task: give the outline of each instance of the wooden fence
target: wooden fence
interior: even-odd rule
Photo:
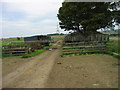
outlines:
[[[45,42],[35,41],[27,41],[29,42],[21,43],[19,42],[13,43],[10,45],[8,45],[2,46],[2,56],[9,56],[16,55],[27,54],[33,50],[31,49],[40,49],[45,48],[43,47],[49,44]]]
[[[9,56],[16,55],[27,54],[29,49],[27,49],[29,48],[24,45],[9,45],[7,46],[3,46],[2,49],[2,56]]]
[[[105,34],[95,33],[97,34],[93,34],[86,36],[81,35],[83,34],[77,33],[73,33],[68,35],[64,38],[63,50],[63,54],[69,55],[70,54],[75,54],[86,53],[97,52],[101,52],[106,51],[107,47],[107,43],[109,40],[109,35]]]
[[[107,43],[106,42],[102,42],[94,41],[95,42],[92,41],[90,42],[83,42],[69,43],[65,43],[63,46],[63,51],[62,49],[63,53],[64,54],[68,55],[71,54],[76,54],[85,53],[98,52],[103,52],[107,50]]]
[[[64,42],[84,42],[82,41],[86,42],[95,41],[102,42],[104,42],[107,41],[105,42],[109,41],[109,35],[105,34],[92,34],[87,36],[83,36],[82,34],[77,33],[73,33],[68,35],[64,38]]]

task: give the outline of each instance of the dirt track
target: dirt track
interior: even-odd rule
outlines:
[[[54,50],[56,51],[48,51],[44,53],[39,56],[34,57],[34,60],[32,57],[30,61],[28,58],[28,61],[23,64],[23,63],[20,64],[18,68],[14,68],[14,70],[11,70],[13,71],[8,73],[8,75],[6,72],[4,76],[4,73],[5,67],[6,69],[10,66],[4,66],[4,62],[3,65],[3,87],[7,87],[11,88],[14,87],[23,88],[21,87],[28,88],[37,88],[42,87],[40,88],[44,87],[44,84],[46,80],[46,78],[49,74],[49,72],[50,72],[53,65],[53,63],[56,58],[59,54],[58,55],[58,50]],[[14,67],[14,65],[11,66]],[[14,59],[13,60],[14,62]]]
[[[90,88],[88,87],[94,88],[98,87],[99,88],[104,88],[102,87],[110,88],[119,87],[117,86],[118,82],[118,66],[114,65],[118,63],[118,61],[117,59],[107,55],[92,55],[74,56],[68,57],[70,56],[64,57],[59,57],[60,51],[60,49],[56,49],[54,50],[45,52],[40,55],[30,58],[26,59],[18,58],[9,58],[3,59],[3,88],[49,88],[73,88],[77,87],[78,88]],[[53,45],[56,46],[60,46],[57,44]]]
[[[26,59],[18,58],[11,58],[3,59],[3,88],[16,88],[14,87],[21,88],[42,88],[44,87],[44,83],[45,83],[52,68],[55,60],[59,55],[60,50],[58,49],[54,49],[56,50],[48,51],[47,51],[43,53],[40,55],[30,58]],[[54,47],[57,47],[57,44],[55,44]]]

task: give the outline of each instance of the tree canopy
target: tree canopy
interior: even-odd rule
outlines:
[[[63,29],[68,30],[66,31],[72,30],[82,33],[94,32],[99,29],[111,26],[116,22],[116,23],[120,23],[120,2],[115,2],[117,3],[113,2],[63,2],[62,5],[63,6],[59,8],[58,19],[61,21],[59,22],[61,29]]]

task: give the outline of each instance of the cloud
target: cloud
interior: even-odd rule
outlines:
[[[6,2],[13,3],[13,2],[17,3],[21,3],[25,2],[23,3],[28,2],[33,2],[31,3],[36,2],[40,2],[38,3],[43,2],[60,2],[58,1],[62,2],[64,0],[1,0],[1,2]]]
[[[2,32],[2,36],[3,38],[14,37],[23,37],[27,36],[40,35],[51,33],[56,33],[57,29],[56,20],[52,19],[54,20],[50,19],[50,20],[48,19],[47,21],[47,19],[42,21],[36,22],[30,22],[25,20],[17,21],[9,21],[4,18],[3,21],[2,25],[3,27],[2,26],[3,31]],[[64,33],[63,30],[62,31],[59,27],[60,32]],[[52,23],[53,24],[48,24],[48,23]]]
[[[2,0],[2,2],[7,3],[8,3],[6,7],[9,11],[14,12],[22,12],[26,14],[27,14],[28,19],[29,18],[33,18],[32,19],[42,16],[43,16],[51,12],[56,12],[57,15],[58,8],[61,6],[61,2],[58,0],[54,1],[56,0]]]
[[[20,37],[23,36],[21,37],[26,36],[28,36],[31,35],[29,36],[33,35],[40,34],[38,35],[43,34],[56,32],[56,25],[54,25],[55,20],[45,20],[41,21],[34,23],[36,22],[23,21],[25,20],[19,21],[9,21],[4,19],[3,22],[3,27],[2,36],[4,37],[8,37],[15,36],[13,37],[17,36],[15,37],[20,36]],[[48,23],[51,23],[52,21],[53,25],[49,25]]]
[[[49,23],[52,24],[50,23],[54,24],[57,24],[57,20],[50,19],[46,19],[40,22],[47,24]]]
[[[16,37],[20,36],[20,37],[39,34],[39,35],[42,34],[51,33],[56,32],[57,24],[58,21],[56,15],[58,11],[58,10],[61,5],[62,0],[2,0],[3,6],[5,11],[3,11],[3,14],[7,14],[2,17],[3,18],[2,23],[2,37]],[[23,18],[19,15],[25,15],[24,18]],[[12,15],[17,17],[10,17],[10,15],[12,16]]]

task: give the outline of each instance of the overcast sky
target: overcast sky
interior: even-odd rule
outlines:
[[[58,21],[57,16],[58,11],[59,7],[61,7],[63,0],[1,0],[0,3],[0,29],[2,29],[2,35],[0,35],[4,38],[15,37],[21,37],[37,35],[52,33],[56,33]],[[59,28],[62,33],[64,31]],[[117,26],[116,28],[118,28]]]
[[[63,4],[62,3],[63,0],[2,0],[0,4],[2,4],[2,7],[0,7],[2,11],[1,13],[2,17],[0,17],[1,20],[2,18],[2,36],[3,38],[14,37],[21,37],[26,36],[39,35],[43,34],[52,33],[56,32],[57,28],[58,18],[57,20],[57,15],[59,7]]]

